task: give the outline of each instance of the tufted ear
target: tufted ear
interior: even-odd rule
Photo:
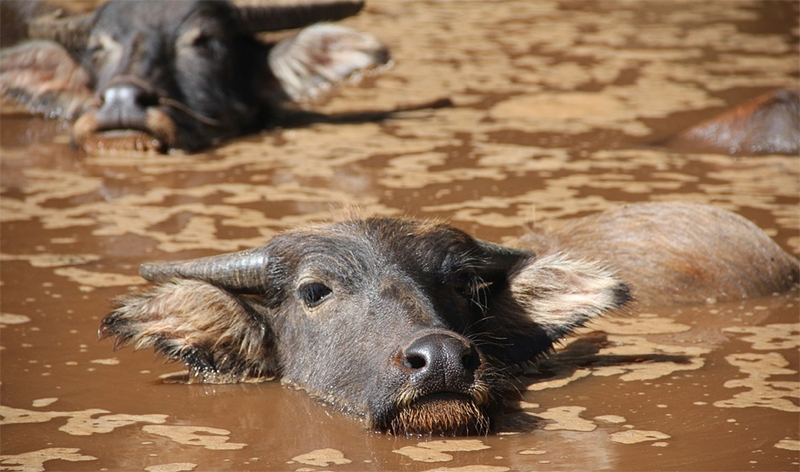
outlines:
[[[555,253],[529,259],[518,266],[510,276],[509,292],[512,299],[530,318],[536,325],[542,328],[553,341],[560,339],[604,312],[619,308],[631,299],[628,287],[611,272],[596,263],[573,259],[563,254]]]
[[[319,94],[348,79],[356,79],[363,74],[386,64],[390,61],[388,49],[373,36],[333,24],[322,23],[303,29],[297,34],[282,40],[273,47],[269,54],[269,65],[272,72],[289,98],[296,101],[315,97]]]
[[[486,341],[493,346],[487,349],[492,355],[508,365],[524,364],[548,354],[558,341],[602,313],[620,308],[631,299],[628,287],[609,271],[595,263],[574,259],[559,252],[536,256],[530,255],[520,260],[507,274],[507,284],[500,290],[494,293],[487,315],[487,325],[483,329],[495,338]]]
[[[258,299],[251,296],[235,294],[204,281],[187,279],[172,279],[142,293],[122,297],[117,300],[117,308],[102,320],[99,332],[101,338],[116,336],[115,348],[133,345],[135,349],[151,347],[168,359],[182,361],[189,367],[192,382],[229,383],[275,375],[277,370],[277,357],[274,337]]]
[[[11,100],[28,107],[32,112],[70,120],[79,114],[84,106],[92,98],[92,92],[89,86],[89,75],[71,56],[65,48],[55,42],[39,40],[26,42],[14,47],[3,49],[0,53],[0,94],[4,100]]]

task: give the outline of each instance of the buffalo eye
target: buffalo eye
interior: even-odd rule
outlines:
[[[454,276],[452,283],[456,291],[470,298],[474,295],[478,284],[479,278],[476,273],[464,271],[457,274]]]
[[[98,60],[103,55],[111,51],[119,49],[119,43],[112,37],[110,35],[101,33],[102,34],[93,35],[89,40],[86,51],[87,55],[94,61]]]
[[[308,283],[300,287],[299,292],[300,297],[308,308],[313,308],[320,305],[332,295],[332,290],[327,286],[321,283],[314,282]]]
[[[471,271],[457,273],[451,282],[455,291],[466,299],[470,301],[485,311],[489,296],[488,292],[492,282],[486,281],[477,274]]]
[[[202,57],[214,58],[218,56],[221,48],[221,40],[216,33],[207,29],[208,28],[192,27],[178,37],[176,44],[176,48],[191,54],[196,54]]]
[[[94,59],[95,58],[103,51],[103,46],[99,43],[94,43],[88,47],[86,52],[88,56]]]
[[[207,50],[211,49],[214,38],[207,34],[198,34],[193,40],[191,44],[195,49]]]

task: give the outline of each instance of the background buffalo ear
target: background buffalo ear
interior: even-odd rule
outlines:
[[[91,99],[92,92],[89,86],[89,75],[70,55],[64,47],[52,41],[31,41],[0,51],[0,94],[4,100],[10,99],[29,108],[31,112],[64,119],[72,119],[78,115],[87,101]]]
[[[236,294],[200,280],[174,279],[142,293],[122,297],[116,300],[117,308],[102,320],[99,332],[101,338],[116,336],[114,349],[132,344],[135,349],[151,347],[168,359],[183,361],[189,368],[192,382],[229,383],[274,376],[277,371],[277,358],[274,335],[269,327],[266,314],[256,298]]]
[[[572,258],[560,253],[551,253],[531,258],[519,264],[509,276],[509,293],[515,305],[522,309],[526,315],[555,342],[602,313],[622,307],[631,299],[628,287],[611,272],[597,263]]]
[[[269,65],[272,72],[279,81],[285,93],[291,100],[298,101],[313,98],[345,80],[356,79],[363,74],[389,63],[390,59],[388,49],[373,36],[344,27],[332,24],[322,23],[303,29],[297,34],[278,42],[269,53]]]

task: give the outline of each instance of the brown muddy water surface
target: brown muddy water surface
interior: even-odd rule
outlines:
[[[653,310],[602,320],[566,342],[556,356],[522,379],[521,394],[498,434],[472,438],[396,437],[372,433],[354,420],[276,382],[221,386],[165,383],[160,377],[181,370],[145,352],[112,351],[112,342],[97,340],[97,327],[112,298],[142,285],[136,267],[144,261],[195,257],[259,245],[282,229],[329,218],[351,204],[368,213],[442,218],[486,240],[509,241],[530,226],[548,227],[562,220],[628,202],[678,200],[708,202],[740,213],[755,221],[792,254],[800,253],[800,159],[782,156],[739,158],[714,154],[677,154],[646,144],[774,87],[798,86],[798,2],[693,1],[589,2],[431,2],[374,0],[362,15],[345,22],[380,36],[393,50],[395,67],[313,106],[328,113],[378,109],[448,97],[455,107],[407,114],[381,123],[329,124],[267,132],[233,141],[200,155],[88,156],[69,147],[66,126],[4,108],[0,140],[2,155],[2,306],[0,318],[2,471],[64,470],[305,470],[505,471],[510,470],[796,470],[800,469],[800,302],[796,293],[726,304]]]

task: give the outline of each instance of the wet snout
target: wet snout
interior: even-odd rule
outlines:
[[[408,372],[410,385],[422,396],[437,393],[456,393],[465,394],[470,391],[474,383],[476,370],[480,365],[480,357],[476,349],[470,341],[454,333],[437,331],[424,334],[412,340],[400,353],[399,359],[402,363],[402,367]]]
[[[159,97],[142,80],[133,78],[124,80],[120,78],[113,81],[97,93],[94,105],[76,121],[74,129],[75,142],[89,152],[98,151],[150,151],[163,152],[175,144],[177,133],[176,123],[159,107]]]
[[[392,405],[378,404],[371,411],[370,421],[377,429],[406,434],[425,434],[432,433],[452,435],[483,433],[489,430],[492,418],[497,412],[490,375],[491,368],[485,364],[478,349],[471,341],[451,331],[437,329],[416,333],[394,357],[394,370],[400,377],[396,379],[401,385],[394,394],[395,400]]]
[[[97,112],[96,117],[98,124],[98,130],[121,129],[144,129],[147,118],[147,107],[155,103],[155,96],[143,88],[133,84],[116,84],[105,89],[100,96],[102,104]]]

